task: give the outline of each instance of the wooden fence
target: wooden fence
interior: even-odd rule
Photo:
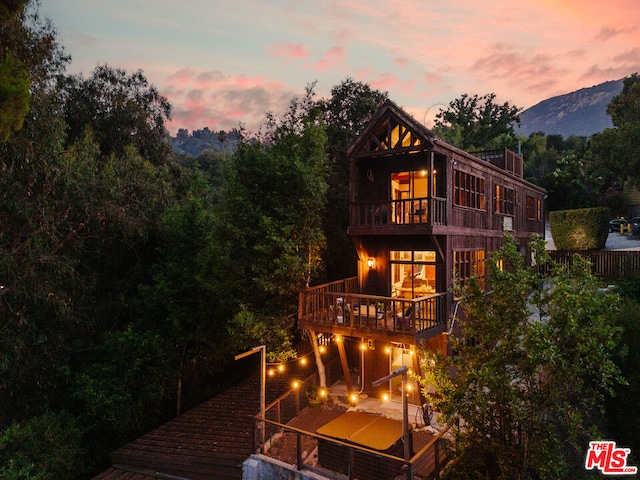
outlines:
[[[573,251],[561,250],[559,251],[549,251],[552,261],[569,266],[573,264],[573,258],[576,253],[589,260],[592,265],[592,272],[599,277],[604,278],[619,278],[633,276],[640,276],[640,251],[619,251],[593,250]]]

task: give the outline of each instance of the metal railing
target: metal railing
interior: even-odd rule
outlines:
[[[408,460],[398,456],[374,450],[297,428],[271,418],[280,416],[282,411],[282,403],[299,404],[301,398],[298,391],[290,391],[268,408],[265,420],[256,415],[256,425],[265,424],[268,433],[265,445],[259,445],[258,451],[265,455],[285,462],[297,470],[307,469],[319,473],[327,471],[341,473],[350,479],[355,478],[362,480],[385,478],[403,478],[407,480],[419,479],[438,479],[442,468],[449,462],[452,440],[448,434],[450,427],[446,427]]]

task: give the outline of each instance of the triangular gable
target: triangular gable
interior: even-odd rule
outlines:
[[[349,154],[357,156],[375,154],[387,154],[395,152],[403,152],[426,149],[430,144],[427,129],[419,125],[403,111],[390,101],[386,101],[380,108],[368,126],[352,146]]]

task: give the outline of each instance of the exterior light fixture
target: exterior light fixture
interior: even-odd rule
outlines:
[[[369,258],[367,261],[367,265],[369,269],[374,269],[375,267],[375,260],[373,258]]]

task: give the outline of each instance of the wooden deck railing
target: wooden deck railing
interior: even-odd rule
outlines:
[[[351,278],[344,281],[331,283],[308,289],[300,293],[299,302],[299,324],[303,327],[329,327],[335,330],[343,329],[363,333],[382,333],[414,336],[418,339],[425,338],[423,333],[437,326],[445,326],[448,317],[449,293],[440,293],[414,299],[406,299],[360,294],[356,292]]]
[[[569,251],[564,250],[560,251],[549,251],[552,261],[569,266],[573,264],[573,258],[576,253],[589,260],[592,265],[592,272],[596,275],[602,278],[620,278],[628,276],[636,276],[640,275],[640,251],[609,251],[605,250]]]
[[[352,203],[350,207],[350,226],[356,226],[413,225],[418,224],[443,225],[446,223],[446,199],[436,197],[426,198],[381,201],[377,202],[364,202]]]

